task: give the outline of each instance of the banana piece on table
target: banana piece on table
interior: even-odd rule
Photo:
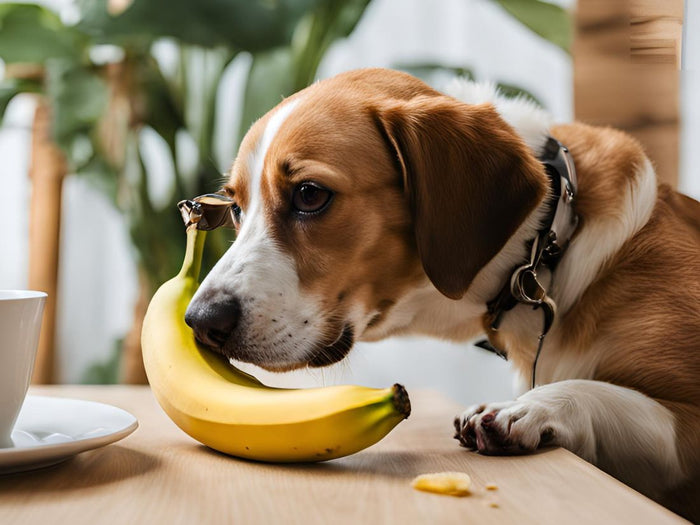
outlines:
[[[454,496],[468,496],[471,492],[471,479],[468,474],[461,472],[440,472],[420,475],[413,479],[411,484],[414,489],[423,491]]]
[[[213,449],[235,456],[270,462],[300,462],[328,460],[355,453],[377,442],[410,414],[410,402],[405,389],[398,384],[384,390],[350,385],[305,389],[284,389],[267,387],[253,377],[233,367],[226,358],[198,347],[191,330],[184,322],[185,311],[197,287],[204,241],[206,232],[191,228],[187,232],[187,249],[182,268],[178,275],[160,287],[149,304],[142,330],[142,347],[145,369],[155,397],[169,417],[190,436]]]

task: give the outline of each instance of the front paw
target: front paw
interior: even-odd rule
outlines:
[[[526,453],[546,444],[553,444],[555,438],[554,425],[550,411],[542,405],[524,401],[510,401],[508,402],[472,406],[455,419],[456,438],[462,446],[488,455],[519,454]]]

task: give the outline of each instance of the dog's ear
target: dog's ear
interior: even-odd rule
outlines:
[[[543,199],[546,193],[546,176],[543,168],[524,143],[490,104],[468,105],[446,96],[420,96],[407,101],[394,101],[376,110],[380,128],[394,153],[403,178],[413,217],[417,247],[425,272],[437,289],[446,296],[455,299],[462,297],[477,274],[501,249],[525,219]]]

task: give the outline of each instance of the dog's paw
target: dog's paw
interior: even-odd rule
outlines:
[[[553,444],[555,440],[555,434],[551,411],[543,404],[517,400],[508,402],[477,405],[470,407],[454,420],[456,432],[455,436],[462,446],[488,455],[519,454],[526,453],[544,445]]]

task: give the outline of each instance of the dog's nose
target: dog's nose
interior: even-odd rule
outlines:
[[[240,301],[235,297],[228,297],[224,300],[211,301],[203,300],[197,300],[190,303],[185,314],[185,321],[193,330],[197,340],[207,346],[217,349],[222,348],[236,328],[240,319],[241,311]]]

